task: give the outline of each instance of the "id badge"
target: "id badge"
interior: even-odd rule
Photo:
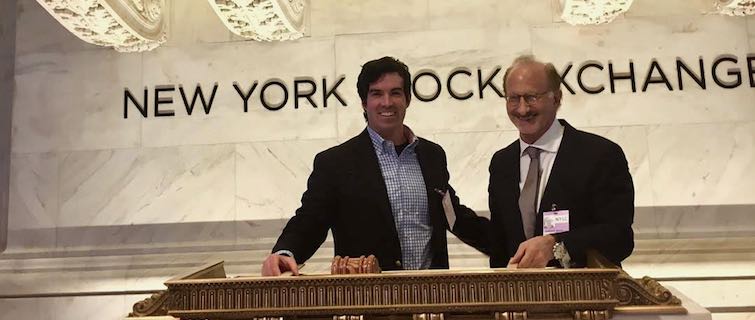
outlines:
[[[548,211],[543,213],[543,235],[559,233],[565,232],[569,231],[569,210],[559,210],[555,211]]]

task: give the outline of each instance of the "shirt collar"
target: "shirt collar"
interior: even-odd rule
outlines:
[[[382,138],[378,133],[368,126],[367,125],[367,130],[373,144],[374,149],[381,154],[395,150],[395,146],[392,141]],[[419,140],[418,138],[408,126],[404,125],[404,134],[409,142],[408,146],[403,150],[408,151],[413,150]]]
[[[524,150],[529,146],[533,146],[544,151],[553,153],[557,153],[560,143],[562,139],[564,130],[564,126],[557,120],[559,119],[554,119],[551,125],[545,133],[537,140],[532,144],[528,144],[519,138],[520,148],[520,157],[524,154]]]

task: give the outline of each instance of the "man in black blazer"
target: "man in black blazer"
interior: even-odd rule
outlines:
[[[556,120],[556,114],[561,102],[560,78],[553,65],[539,62],[529,55],[517,59],[503,76],[508,116],[520,133],[520,139],[494,154],[490,164],[489,203],[491,214],[489,251],[491,267],[505,267],[511,265],[521,267],[543,267],[559,263],[565,267],[584,266],[587,249],[595,249],[617,265],[632,252],[634,244],[632,226],[634,211],[634,190],[626,159],[620,146],[602,137],[575,129],[564,120]],[[553,218],[568,215],[568,225],[556,228]],[[533,198],[527,198],[525,189],[532,191]],[[525,151],[528,147],[533,150],[532,155]]]
[[[357,86],[368,127],[362,133],[339,145],[319,153],[314,160],[313,171],[308,180],[307,189],[302,197],[301,206],[287,224],[262,268],[262,275],[279,275],[283,270],[298,274],[297,263],[301,264],[312,256],[326,238],[328,230],[332,230],[336,255],[353,257],[374,254],[383,270],[406,269],[448,268],[446,229],[448,225],[443,205],[473,217],[475,213],[461,205],[449,183],[445,152],[439,145],[416,136],[403,122],[411,98],[410,75],[406,65],[390,56],[365,63],[359,76]]]

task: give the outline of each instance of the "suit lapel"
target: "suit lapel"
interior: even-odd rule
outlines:
[[[429,149],[423,142],[422,140],[419,140],[415,148],[415,153],[416,151],[418,161],[420,165],[422,173],[426,188],[428,192],[433,190],[435,188],[444,188],[447,186],[439,185],[437,179],[438,175],[432,173],[439,172],[439,161],[432,155]]]
[[[517,213],[512,216],[514,220],[513,225],[517,227],[511,228],[515,231],[512,235],[514,239],[518,240],[516,243],[526,240],[524,233],[524,227],[522,221],[522,213],[519,207],[519,197],[521,194],[521,190],[519,190],[519,183],[521,179],[521,162],[520,155],[522,151],[518,139],[515,144],[514,151],[511,155],[509,168],[510,172],[509,173],[513,179],[508,179],[512,183],[506,187],[510,188],[507,193],[515,195],[511,199],[511,207],[507,209]]]
[[[576,130],[565,121],[559,120],[564,126],[564,131],[562,139],[547,182],[539,208],[536,225],[536,233],[542,234],[542,213],[546,211],[551,211],[554,206],[558,209],[569,209],[559,207],[559,200],[565,192],[562,181],[568,181],[569,167],[571,166],[569,162],[573,158],[574,147],[572,144],[572,137]]]
[[[379,211],[385,223],[389,226],[392,231],[394,237],[398,240],[398,237],[385,183],[376,153],[369,134],[366,129],[360,134],[354,149],[356,173],[359,178],[364,179],[364,185],[370,188],[364,192],[372,193],[377,200],[378,198]]]
[[[509,171],[506,173],[510,178],[504,180],[510,182],[505,186],[505,190],[499,190],[500,194],[498,199],[510,199],[510,201],[502,202],[507,206],[503,208],[504,212],[512,212],[516,214],[510,214],[511,220],[511,226],[503,226],[510,230],[513,242],[517,244],[526,240],[523,228],[521,213],[518,202],[520,194],[519,184],[521,179],[520,166],[520,157],[521,149],[518,140],[514,142],[513,151],[508,155],[504,164],[504,170]]]
[[[439,219],[445,216],[438,213],[442,212],[441,202],[442,198],[434,189],[439,189],[443,191],[449,187],[442,181],[439,173],[446,168],[440,168],[441,164],[437,157],[440,156],[430,152],[432,151],[421,138],[417,143],[415,150],[422,174],[427,192],[428,206],[428,211],[433,226],[446,226],[445,219],[441,220]]]

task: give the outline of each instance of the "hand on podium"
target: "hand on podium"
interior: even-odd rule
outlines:
[[[270,254],[263,263],[261,272],[263,276],[279,276],[286,272],[291,272],[292,275],[299,275],[299,269],[295,260],[291,257],[285,255],[275,254]]]
[[[547,266],[550,260],[554,259],[553,248],[556,239],[550,235],[544,235],[531,238],[521,243],[513,257],[510,259],[508,267],[511,268],[543,268]]]

